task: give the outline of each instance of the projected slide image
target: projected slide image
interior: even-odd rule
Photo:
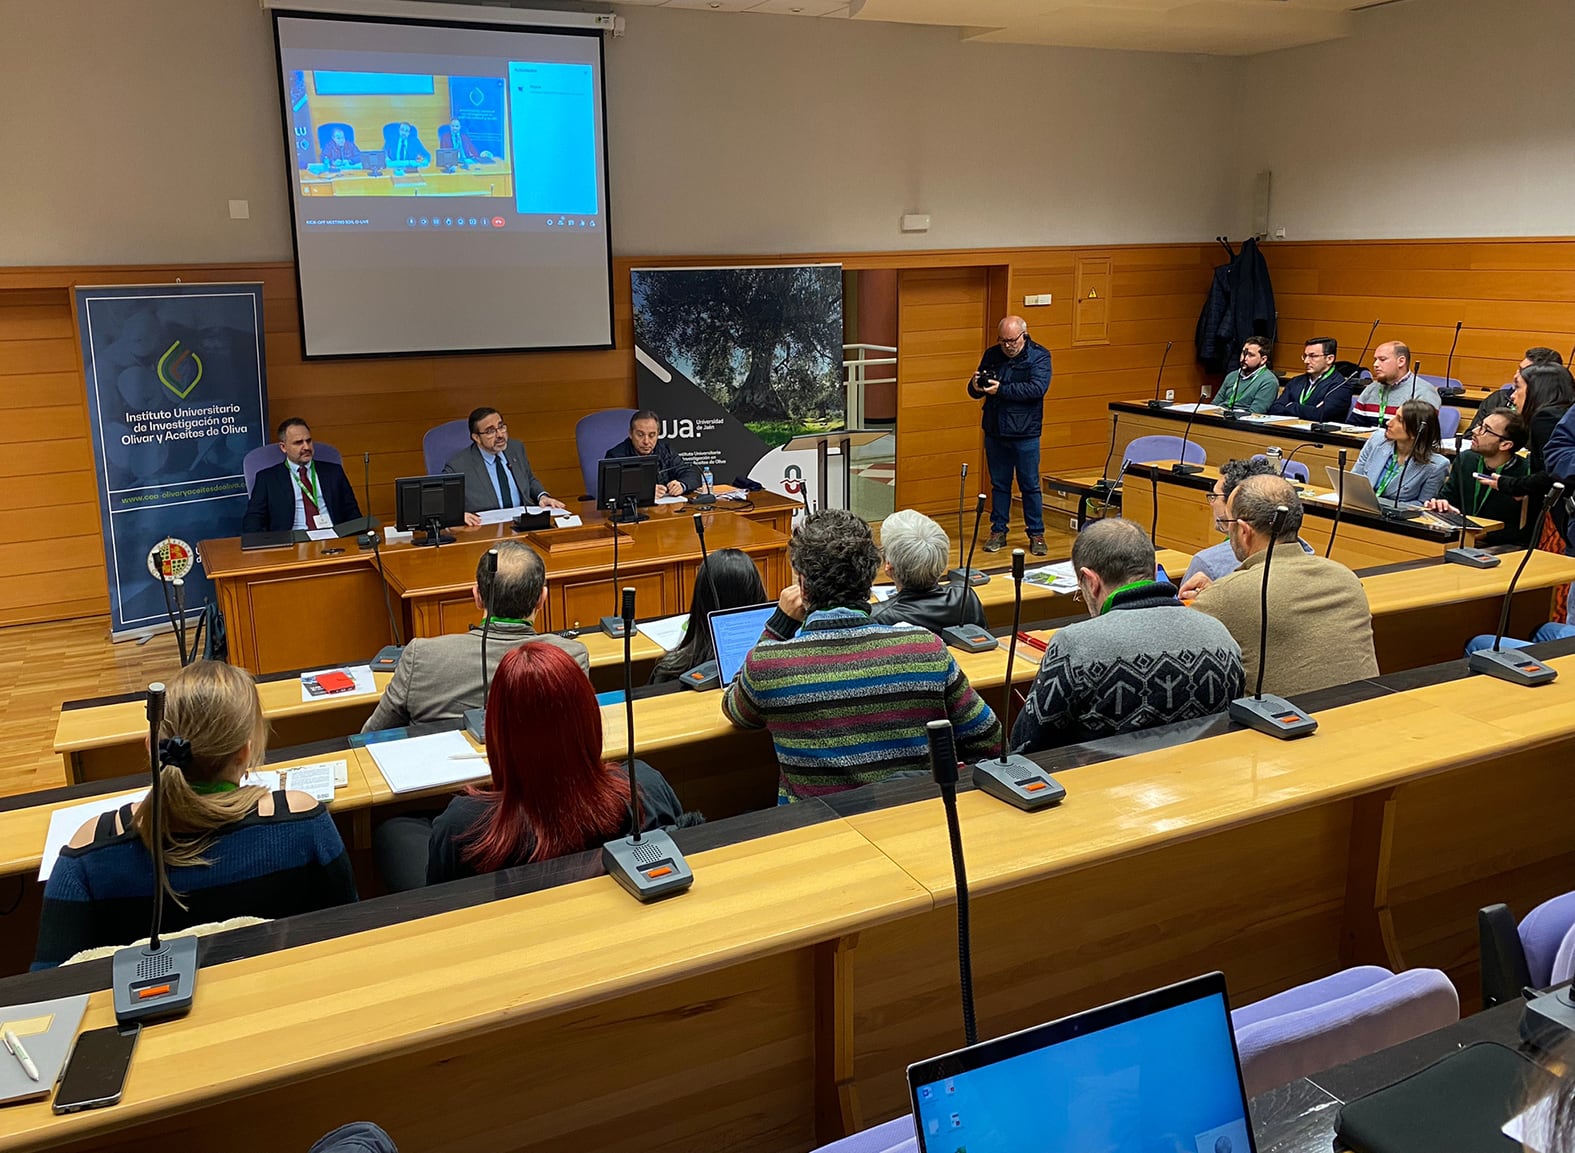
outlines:
[[[297,172],[303,197],[434,197],[514,199],[515,191],[504,79],[499,77],[303,70],[290,73],[289,86]]]

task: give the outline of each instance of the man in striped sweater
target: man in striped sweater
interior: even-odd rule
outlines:
[[[997,753],[1002,732],[998,719],[973,689],[943,643],[932,633],[915,627],[872,624],[869,615],[869,593],[880,559],[867,524],[850,512],[828,508],[810,517],[793,533],[788,554],[797,582],[784,590],[762,636],[722,699],[724,714],[739,728],[770,730],[779,764],[779,803],[843,791],[902,772],[928,770],[927,721],[947,718],[953,724],[959,756],[969,760]]]

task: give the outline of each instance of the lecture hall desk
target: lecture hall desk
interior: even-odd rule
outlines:
[[[391,640],[383,583],[370,550],[360,551],[352,540],[309,542],[278,549],[243,552],[238,537],[201,541],[199,551],[227,623],[231,661],[257,674],[362,661]],[[606,529],[592,502],[581,502],[585,528],[518,534],[508,524],[449,529],[457,542],[434,549],[405,542],[382,547],[387,586],[406,637],[465,631],[478,617],[470,591],[479,557],[499,540],[518,539],[540,550],[548,571],[548,605],[538,627],[592,626],[613,608],[611,537],[582,548],[579,537]],[[648,521],[619,527],[620,584],[636,588],[638,615],[644,619],[686,610],[701,556],[689,506],[655,506]],[[710,549],[739,548],[757,559],[769,588],[787,584],[786,531],[797,503],[775,494],[758,493],[752,510],[707,512],[707,544]]]
[[[847,794],[835,816],[761,838],[692,853],[696,886],[678,899],[641,908],[604,876],[204,968],[191,1016],[147,1030],[120,1106],[57,1118],[43,1101],[0,1110],[0,1150],[218,1148],[245,1151],[302,1147],[353,1113],[378,1120],[407,1147],[482,1151],[803,1149],[903,1111],[905,1064],[960,1045],[952,879],[941,808],[924,782],[910,779]],[[1487,896],[1525,908],[1575,862],[1575,829],[1538,818],[1545,796],[1561,791],[1574,741],[1575,658],[1561,658],[1559,682],[1533,691],[1479,679],[1418,686],[1355,686],[1347,704],[1318,709],[1319,734],[1290,744],[1236,730],[1175,747],[1056,771],[1070,791],[1061,808],[1032,816],[968,792],[959,799],[973,893],[974,951],[982,1035],[995,1035],[1221,966],[1239,1004],[1356,962],[1441,966],[1468,983],[1476,908]],[[109,994],[94,992],[84,1028],[110,1021]],[[236,1125],[237,1109],[269,1125]]]

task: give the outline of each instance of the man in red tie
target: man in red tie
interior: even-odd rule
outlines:
[[[279,444],[286,460],[257,472],[242,525],[242,533],[296,530],[330,529],[361,516],[356,496],[340,463],[317,459],[310,428],[300,417],[291,417],[278,427]]]

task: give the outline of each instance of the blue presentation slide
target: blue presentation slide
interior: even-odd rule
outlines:
[[[509,65],[509,87],[514,156],[533,158],[529,166],[522,165],[516,180],[516,210],[522,215],[547,215],[580,218],[593,216],[599,212],[599,184],[597,180],[594,73],[590,64],[512,61]]]

